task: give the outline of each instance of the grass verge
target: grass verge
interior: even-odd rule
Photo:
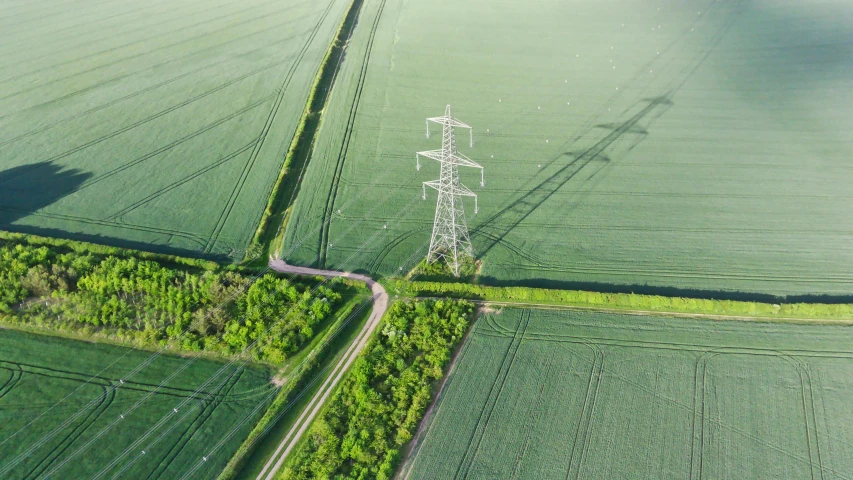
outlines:
[[[853,304],[785,303],[776,304],[727,300],[702,299],[635,294],[588,292],[590,291],[541,289],[525,287],[497,287],[459,283],[414,282],[398,279],[383,279],[382,283],[391,294],[407,297],[444,297],[521,304],[547,305],[620,310],[624,311],[635,310],[654,312],[740,317],[781,321],[788,321],[836,323],[853,321]]]
[[[353,0],[347,13],[339,26],[334,40],[327,50],[309,93],[309,97],[287,154],[252,242],[247,251],[245,262],[251,262],[258,258],[265,259],[265,254],[273,255],[281,243],[291,208],[299,190],[304,171],[308,164],[313,150],[314,140],[321,124],[322,114],[344,56],[347,43],[352,33],[363,0]]]

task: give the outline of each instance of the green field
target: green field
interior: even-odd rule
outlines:
[[[578,1],[542,0],[534,2],[366,0],[327,108],[304,183],[315,187],[301,190],[283,245],[290,262],[336,267],[367,242],[357,267],[384,275],[410,269],[419,259],[408,256],[429,241],[436,192],[420,202],[421,182],[438,178],[438,166],[429,160],[416,172],[414,151],[440,148],[440,139],[424,137],[424,117],[441,115],[448,103],[457,117],[475,127],[473,149],[460,137],[460,150],[485,166],[486,187],[478,188],[479,172],[462,171],[462,180],[480,195],[480,215],[472,216],[473,202],[466,204],[475,250],[484,263],[480,279],[491,283],[666,293],[687,296],[740,292],[786,295],[853,295],[853,216],[849,212],[853,191],[853,98],[846,94],[852,86],[853,4],[828,0],[780,1]]]
[[[92,2],[47,1],[7,3],[0,7],[0,182],[0,228],[175,253],[241,259],[255,231],[294,134],[319,65],[350,2],[346,0],[190,0],[138,2],[115,0]]]
[[[210,457],[189,478],[215,478],[264,410],[251,413],[258,402],[272,392],[268,370],[231,365],[196,394],[196,389],[220,370],[225,363],[197,360],[171,378],[167,378],[191,360],[172,356],[160,356],[133,377],[126,377],[129,372],[152,355],[144,352],[0,329],[0,468],[3,478],[33,478],[53,472],[52,478],[92,478],[101,471],[110,478],[121,471],[122,478],[178,479],[199,463],[203,454]],[[106,467],[164,417],[170,417],[110,468]],[[208,453],[223,436],[245,418],[249,418],[213,455]],[[172,409],[188,398],[177,414]],[[132,412],[127,412],[144,399]],[[16,467],[7,470],[14,461]]]
[[[402,478],[532,478],[792,478],[848,479],[853,466],[853,433],[848,427],[853,419],[850,401],[853,390],[853,331],[849,328],[698,320],[509,308],[480,317],[459,355],[425,430],[424,438]]]

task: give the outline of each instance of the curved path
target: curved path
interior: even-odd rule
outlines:
[[[256,480],[272,480],[288,455],[304,433],[346,371],[363,349],[371,335],[378,325],[388,307],[389,299],[386,291],[381,285],[367,276],[345,272],[322,270],[288,265],[283,260],[271,259],[269,265],[272,270],[283,273],[331,277],[342,277],[364,282],[372,291],[374,305],[370,316],[362,329],[341,358],[284,438],[259,474]]]

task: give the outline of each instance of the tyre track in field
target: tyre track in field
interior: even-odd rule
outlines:
[[[512,265],[516,269],[535,269],[547,266],[551,272],[629,275],[637,275],[659,277],[728,280],[726,279],[745,280],[770,281],[780,282],[789,280],[788,276],[784,275],[759,274],[755,273],[738,273],[728,274],[723,272],[709,271],[705,272],[695,269],[681,271],[675,270],[659,270],[641,269],[637,266],[626,268],[613,265],[607,266],[590,266],[579,263],[564,262],[559,266],[553,265],[553,261],[546,260],[531,252],[524,250],[505,238],[501,239],[498,235],[486,231],[484,227],[476,232],[472,231],[472,236],[477,235],[488,239],[496,245],[500,245],[527,261],[531,265]],[[829,282],[853,283],[853,276],[836,274],[830,276],[805,278],[800,276],[797,281],[810,283]],[[627,227],[622,228],[614,227],[599,227],[573,225],[572,229],[607,230],[644,230],[639,228]],[[705,233],[716,233],[723,230],[738,233],[764,233],[760,230],[748,231],[735,231],[735,229],[717,229],[716,231],[706,230]],[[683,229],[645,229],[646,231],[661,232],[677,232]],[[700,231],[705,229],[685,229],[683,231],[692,230]],[[805,230],[800,233],[813,233]],[[831,232],[840,235],[844,232]]]
[[[206,32],[160,47],[117,59],[113,61],[97,65],[86,70],[38,84],[10,94],[0,97],[3,100],[21,95],[43,87],[63,82],[69,79],[83,75],[133,59],[145,56],[187,43],[191,43],[201,38],[208,37],[214,37],[226,30],[233,30],[242,25],[250,25],[254,22],[276,16],[286,14],[287,10],[272,14],[268,13],[256,16],[243,21],[226,25],[210,32]],[[0,86],[30,75],[34,75],[45,70],[51,70],[69,64],[73,64],[97,55],[108,55],[119,49],[137,44],[144,44],[146,41],[137,41],[129,44],[116,46],[97,53],[55,64],[0,81]],[[182,30],[203,25],[251,10],[250,8],[240,11],[186,26]],[[155,65],[135,72],[131,72],[112,79],[125,78],[152,69]],[[173,63],[178,60],[196,55],[197,51],[177,58],[173,58],[161,64]],[[261,32],[275,29],[281,29],[284,25],[276,25],[267,29],[261,30]],[[224,44],[233,43],[233,40],[224,43]]]
[[[417,231],[408,231],[396,237],[389,242],[383,245],[378,255],[374,256],[369,265],[368,268],[370,272],[376,273],[389,253],[395,248],[405,241],[412,237]]]
[[[93,28],[98,23],[116,18],[125,15],[133,14],[154,7],[158,7],[172,2],[167,0],[160,3],[146,3],[144,7],[133,10],[124,10],[120,13],[100,18],[92,22],[88,22],[78,23],[54,30],[50,29],[50,35],[54,35],[83,26],[89,29]],[[39,32],[38,34],[32,37],[22,39],[16,36],[16,41],[0,45],[3,49],[23,44],[29,43],[43,36],[43,32]],[[41,47],[49,46],[58,43],[62,43],[62,39],[57,41],[39,45]],[[83,14],[70,20],[76,20],[82,18],[87,15]],[[128,23],[114,25],[117,26],[123,26]],[[100,40],[108,39],[110,37],[102,37]]]
[[[87,430],[92,426],[111,405],[116,396],[115,389],[109,389],[101,385],[98,386],[104,391],[101,396],[101,400],[92,410],[66,437],[59,441],[58,445],[49,451],[23,478],[25,479],[34,479],[41,475],[48,468],[57,461],[62,454]]]
[[[263,129],[260,135],[260,141],[256,144],[245,165],[237,182],[233,188],[225,207],[221,213],[215,227],[204,248],[204,253],[210,253],[217,242],[252,168],[263,147],[267,136],[271,128],[288,87],[309,48],[335,3],[335,0],[329,0],[327,7],[316,24],[290,68],[283,81],[270,111]],[[291,140],[296,133],[294,130]]]
[[[366,81],[367,72],[374,41],[383,12],[386,4],[386,0],[382,0],[371,27],[365,53],[360,70],[353,102],[351,105],[343,140],[335,165],[329,193],[326,200],[321,224],[319,244],[318,267],[325,268],[327,261],[327,250],[332,217],[341,175],[353,133],[361,97]],[[353,32],[357,27],[363,10],[360,9],[358,15],[354,21]]]
[[[53,98],[44,102],[15,111],[0,115],[0,120],[4,119],[10,116],[31,110],[40,109],[49,105],[63,101],[76,96],[99,88],[112,83],[129,78],[139,74],[151,71],[163,66],[196,56],[204,52],[217,49],[222,47],[253,36],[282,28],[293,23],[298,23],[303,19],[312,16],[309,14],[289,22],[264,29],[214,45],[193,52],[179,57],[175,57],[160,63],[149,66],[139,70],[107,79],[67,94]],[[304,34],[305,31],[293,36],[295,37]]]
[[[544,376],[540,377],[540,385],[538,394],[527,421],[524,427],[524,438],[521,449],[517,453],[511,477],[512,480],[517,479],[523,461],[529,447],[531,435],[535,426],[538,424],[542,414],[541,407],[543,394],[549,384],[555,361],[557,357],[554,352],[549,357]],[[554,348],[556,352],[556,345]]]
[[[78,381],[109,387],[113,386],[116,381],[112,378],[87,374],[78,372],[47,367],[33,364],[6,362],[7,363],[18,366],[27,373],[52,378],[56,378],[65,380]],[[185,393],[190,394],[195,393],[196,389],[167,386],[163,386],[128,380],[126,381],[122,380],[123,389],[134,390],[148,392],[147,388],[179,392],[174,395],[182,396],[179,393]],[[208,391],[201,391],[197,395],[213,395],[213,393]],[[187,397],[193,395],[183,395],[182,398]]]
[[[39,15],[25,19],[22,21],[19,19],[14,21],[15,24],[22,26],[32,23],[35,21],[42,21],[48,18],[67,14],[68,12],[73,10],[73,9],[60,12],[53,13],[49,15]],[[113,0],[108,0],[96,3],[90,6],[95,6],[113,3]],[[14,19],[20,16],[20,14],[16,15],[12,15],[7,17],[3,17],[2,20],[9,20]],[[61,5],[70,5],[75,2],[66,2]],[[73,18],[79,18],[85,15],[81,15],[78,17]]]
[[[301,35],[297,34],[280,41],[254,49],[227,56],[221,60],[184,73],[172,78],[119,98],[112,100],[108,102],[42,127],[19,135],[15,137],[0,142],[1,147],[49,130],[59,125],[76,120],[90,114],[103,110],[112,106],[162,87],[204,71],[218,66],[232,60],[264,50],[271,47],[288,41]],[[279,63],[261,68],[248,73],[255,74],[272,67],[280,65],[293,57],[292,56]]]
[[[581,343],[592,350],[593,360],[590,370],[588,385],[577,428],[569,459],[569,464],[566,475],[567,480],[572,477],[576,480],[580,478],[584,459],[589,449],[589,438],[592,426],[592,420],[604,369],[604,352],[598,344],[592,343]]]
[[[705,368],[709,360],[718,355],[733,354],[776,358],[809,356],[798,353],[788,353],[773,349],[759,349],[722,346],[714,347],[685,344],[667,344],[659,342],[635,342],[587,337],[574,337],[570,340],[557,340],[553,338],[536,338],[536,334],[529,334],[525,337],[530,340],[564,342],[588,346],[594,341],[598,344],[631,348],[668,349],[701,353],[696,362],[696,383],[694,387],[693,405],[688,405],[661,395],[646,385],[608,369],[608,375],[644,392],[657,400],[689,412],[704,412],[705,399],[703,394],[705,382]],[[725,423],[719,420],[707,419],[707,421],[743,436],[755,442],[798,461],[814,466],[809,457],[787,450],[735,425]],[[691,443],[691,479],[700,479],[701,459],[701,445],[704,441],[704,422],[694,417],[694,428]],[[843,478],[853,478],[848,474],[820,465],[820,471],[828,471]],[[478,335],[501,338],[508,338],[505,334],[494,335],[478,331]],[[849,359],[853,358],[849,352],[842,352],[848,354],[840,358]],[[668,348],[677,345],[683,348]]]
[[[159,3],[152,3],[146,2],[143,7],[131,10],[122,10],[118,13],[88,21],[84,21],[80,23],[70,24],[58,29],[46,28],[48,34],[57,41],[40,43],[39,47],[44,48],[63,43],[65,36],[56,37],[57,34],[82,27],[88,30],[99,28],[97,24],[117,18],[126,15],[131,15],[155,7],[161,7],[170,3],[167,1]],[[44,37],[46,32],[39,31],[34,35],[27,38],[22,38],[16,35],[14,41],[4,44],[0,44],[0,48],[8,48],[12,47],[25,48],[32,42]],[[91,10],[78,16],[70,18],[65,15],[66,20],[76,21],[92,15]],[[118,29],[123,32],[132,32],[121,30],[121,27],[127,26],[128,22],[122,23],[115,23],[110,26]],[[95,41],[108,40],[111,35],[107,35]],[[88,45],[94,42],[90,42],[79,45],[82,46]],[[52,24],[47,27],[53,27]],[[27,33],[33,33],[31,30]],[[63,52],[70,49],[64,49]],[[103,33],[102,27],[100,32]]]
[[[8,176],[0,182],[0,184],[7,183],[12,180],[39,168],[45,168],[48,164],[65,158],[118,136],[182,108],[194,102],[202,99],[236,83],[236,81],[223,85],[161,111],[153,115],[105,135],[31,165],[29,168],[22,168],[17,174]],[[214,128],[269,101],[276,94],[273,94],[220,118],[196,131],[147,154],[106,173],[95,177],[85,182],[69,193],[74,193],[100,181],[103,177],[111,175],[115,172],[137,164]]]
[[[79,186],[69,192],[69,194],[76,193],[132,167],[136,166],[159,155],[179,146],[184,143],[212,130],[268,102],[273,96],[268,96],[258,101],[217,120],[209,124],[194,132],[133,160],[102,174],[96,176],[84,182]]]
[[[705,372],[709,359],[718,354],[713,351],[706,351],[696,359],[696,365],[693,380],[693,434],[690,441],[690,480],[697,480],[702,478],[702,451],[704,450],[705,436],[705,389],[706,383]]]
[[[703,459],[706,403],[705,399],[707,363],[715,356],[728,354],[770,356],[784,360],[795,368],[801,381],[801,397],[806,433],[808,455],[805,457],[773,444],[754,434],[733,425],[726,424],[719,420],[708,419],[708,421],[729,429],[786,456],[809,465],[812,479],[823,479],[824,469],[843,478],[852,478],[848,475],[823,466],[820,457],[817,435],[809,428],[810,422],[816,429],[816,416],[810,379],[805,362],[794,356],[777,352],[756,353],[749,349],[743,350],[725,347],[703,352],[696,362],[693,414],[693,432],[691,444],[690,480],[701,480],[704,464]],[[817,463],[813,458],[817,456]]]
[[[77,216],[39,211],[34,212],[24,209],[20,209],[4,206],[0,206],[0,211],[8,211],[16,213],[25,213],[29,216],[43,217],[58,220],[70,221],[93,225],[115,228],[128,229],[147,233],[151,233],[174,236],[196,243],[200,246],[203,246],[205,242],[204,238],[196,234],[148,226],[123,223],[108,222],[90,218]]]
[[[467,478],[475,459],[478,454],[481,443],[495,407],[496,407],[517,354],[524,339],[530,319],[530,312],[525,310],[519,320],[519,324],[514,336],[507,349],[500,367],[487,397],[486,402],[467,444],[463,457],[454,474],[454,479],[463,479]]]
[[[236,158],[256,145],[259,139],[256,139],[248,144],[215,162],[200,169],[156,191],[111,215],[106,218],[107,221],[119,221],[119,218],[173,190],[218,167]]]
[[[0,368],[6,369],[10,371],[10,377],[0,388],[0,399],[1,399],[17,386],[22,377],[23,371],[20,365],[9,362],[0,361]],[[7,362],[11,367],[2,366],[2,364],[6,364]]]
[[[180,436],[179,438],[164,455],[159,464],[146,476],[146,480],[156,480],[162,477],[165,472],[189,443],[195,435],[212,416],[218,407],[223,404],[233,389],[239,382],[245,372],[245,368],[241,367],[231,373],[229,380],[219,388],[216,392],[217,397],[208,401],[195,418]]]
[[[550,273],[578,273],[607,274],[625,276],[636,275],[650,277],[693,279],[740,280],[756,280],[777,282],[790,281],[791,272],[783,272],[779,275],[738,273],[729,274],[722,272],[709,272],[697,273],[698,269],[690,271],[682,271],[674,269],[666,270],[660,270],[644,269],[637,266],[632,269],[622,268],[612,265],[605,265],[590,267],[579,264],[573,265],[569,264],[564,266],[549,266]],[[853,282],[853,278],[840,275],[822,277],[798,277],[796,281],[804,283],[834,282],[849,283]],[[534,269],[535,265],[525,265],[521,264],[513,268],[517,270],[525,270]]]
[[[59,44],[66,48],[57,49],[51,48],[50,53],[32,58],[24,56],[27,62],[37,61],[57,56],[61,58],[67,58],[64,52],[72,52],[78,49],[107,40],[111,40],[117,33],[112,29],[119,31],[121,35],[126,35],[141,31],[150,31],[153,27],[148,25],[132,29],[123,29],[128,23],[109,24],[107,35],[76,45],[67,45],[65,38],[60,38],[55,42],[38,45],[42,48],[48,47],[54,44]],[[75,28],[82,25],[89,31],[93,31],[98,28],[95,24],[120,16],[139,12],[153,7],[174,4],[168,1],[160,4],[153,4],[145,2],[144,7],[134,10],[130,10],[93,21],[58,30],[52,30],[48,33],[53,38],[62,31]],[[13,77],[3,78],[3,83],[32,74],[31,72],[36,72],[46,70],[56,66],[71,63],[101,54],[106,51],[99,51],[72,60],[66,61],[61,64],[54,64],[50,67],[45,67]],[[114,47],[108,50],[144,43],[159,37],[173,35],[181,30],[170,30],[159,35],[119,46]],[[33,37],[15,42],[13,44],[28,43],[43,37],[45,33],[41,33]],[[181,17],[175,18],[157,24],[157,27],[183,20],[187,13],[183,13]],[[219,8],[241,2],[233,1],[222,3],[210,8]],[[167,12],[171,14],[182,12],[181,8]],[[192,10],[198,9],[193,5]],[[105,30],[101,27],[101,33]],[[192,15],[192,11],[187,14]]]
[[[806,439],[811,470],[811,476],[812,480],[824,480],[823,468],[820,450],[819,436],[817,430],[817,413],[815,408],[814,391],[812,387],[811,377],[809,365],[801,359],[790,355],[782,355],[781,357],[796,368],[800,379],[802,398],[802,405],[804,417]]]

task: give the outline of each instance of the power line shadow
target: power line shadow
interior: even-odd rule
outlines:
[[[506,206],[498,212],[489,217],[472,230],[472,237],[479,237],[479,255],[485,255],[558,191],[575,178],[584,183],[590,181],[610,163],[611,159],[605,152],[627,135],[639,135],[638,139],[627,150],[633,149],[648,133],[647,129],[638,123],[655,113],[653,120],[659,118],[673,103],[670,99],[670,93],[661,96],[645,99],[640,102],[646,105],[624,122],[616,124],[600,124],[595,127],[610,130],[610,132],[589,148],[578,152],[565,152],[549,161],[552,163],[565,155],[575,158]],[[598,164],[598,169],[592,170],[586,168]],[[580,173],[589,172],[585,179]]]

